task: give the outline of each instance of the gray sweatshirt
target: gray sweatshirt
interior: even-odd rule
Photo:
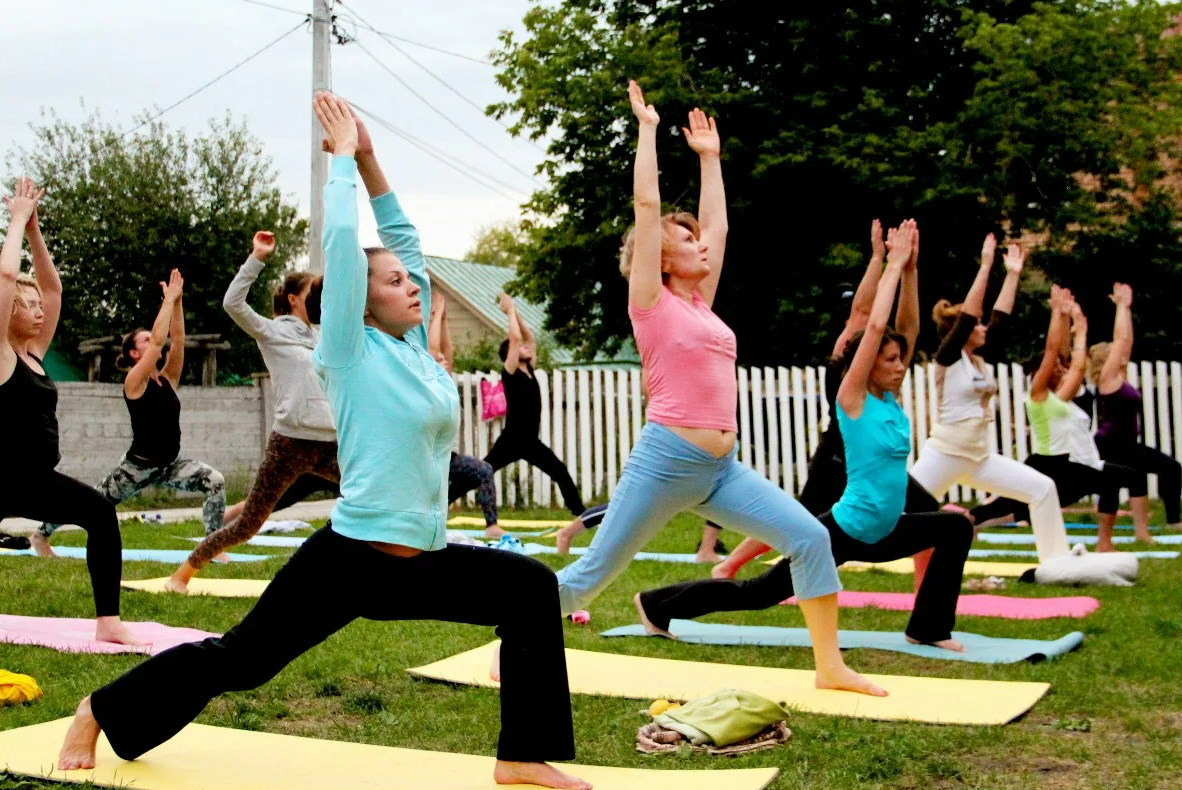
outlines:
[[[223,307],[235,322],[257,342],[271,376],[275,397],[274,432],[290,438],[318,441],[335,442],[337,438],[331,411],[312,365],[312,352],[320,338],[319,328],[309,326],[296,316],[284,315],[271,319],[261,316],[248,305],[246,299],[251,286],[263,269],[262,262],[250,255],[230,284],[223,301]]]

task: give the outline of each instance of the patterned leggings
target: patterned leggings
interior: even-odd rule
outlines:
[[[212,559],[228,549],[245,543],[259,531],[286,490],[304,474],[311,474],[324,479],[340,483],[340,473],[337,461],[337,443],[290,438],[273,432],[269,436],[266,454],[259,468],[240,516],[233,523],[207,535],[206,539],[195,548],[187,561],[197,571],[205,567]]]
[[[225,482],[222,474],[205,463],[189,459],[179,458],[168,464],[160,466],[141,466],[125,456],[120,463],[96,488],[112,505],[117,505],[148,487],[165,487],[180,491],[204,493],[203,518],[207,535],[222,527],[225,508]],[[51,537],[62,524],[44,523],[37,530],[46,538]]]
[[[498,517],[494,471],[490,464],[478,458],[458,454],[453,451],[450,461],[448,502],[452,502],[474,488],[477,489],[476,499],[482,510],[487,526],[497,525]]]

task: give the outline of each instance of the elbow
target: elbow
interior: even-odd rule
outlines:
[[[18,277],[18,271],[14,269],[2,268],[4,269],[0,269],[0,281],[7,285],[15,285]]]
[[[645,192],[634,192],[633,199],[634,210],[639,211],[654,211],[659,212],[661,207],[659,195]]]

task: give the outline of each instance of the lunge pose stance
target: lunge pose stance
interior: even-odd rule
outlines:
[[[649,384],[648,420],[624,467],[615,495],[587,553],[558,574],[564,615],[584,607],[622,572],[630,559],[674,516],[686,509],[775,546],[785,557],[813,640],[817,686],[884,695],[884,691],[846,667],[837,644],[837,592],[841,589],[826,529],[786,492],[736,460],[736,337],[711,308],[719,282],[727,231],[726,205],[720,160],[720,140],[714,121],[699,110],[691,111],[684,136],[701,161],[702,184],[699,205],[701,224],[690,214],[661,215],[656,145],[660,117],[633,82],[629,96],[640,127],[634,174],[635,227],[627,234],[621,253],[621,271],[629,279],[629,314]]]
[[[204,538],[166,584],[166,589],[185,593],[192,576],[220,554],[247,541],[257,534],[287,491],[301,476],[310,474],[329,483],[340,481],[336,437],[332,414],[313,367],[312,352],[320,337],[318,300],[309,300],[316,277],[308,272],[289,272],[273,294],[273,318],[268,319],[251,308],[247,301],[248,292],[276,247],[275,234],[263,230],[254,235],[252,253],[241,267],[224,296],[223,307],[239,327],[256,341],[271,377],[275,403],[275,416],[264,457],[236,520]]]
[[[29,178],[18,178],[13,196],[3,198],[11,217],[0,253],[0,413],[4,413],[3,450],[0,454],[0,520],[10,516],[66,522],[80,526],[87,532],[87,567],[90,575],[97,618],[96,640],[128,644],[141,644],[120,621],[121,540],[114,506],[91,487],[54,470],[60,460],[56,387],[45,371],[42,361],[53,339],[62,310],[62,285],[39,226],[36,207],[43,194]],[[26,234],[31,245],[34,277],[20,273],[21,242]]]
[[[453,502],[474,488],[477,490],[476,498],[486,522],[485,538],[498,538],[506,533],[499,527],[494,471],[490,464],[478,458],[460,454],[453,449],[450,457],[449,472],[448,502]],[[431,294],[431,317],[428,332],[429,349],[432,356],[449,374],[454,374],[454,348],[447,320],[446,300],[441,292],[436,291]]]
[[[1136,471],[1109,461],[1103,461],[1091,434],[1091,416],[1072,401],[1083,383],[1086,359],[1087,321],[1070,291],[1053,286],[1051,297],[1051,322],[1041,363],[1032,378],[1031,388],[1025,404],[1031,429],[1033,452],[1026,460],[1026,464],[1051,478],[1055,482],[1061,504],[1071,504],[1086,495],[1104,493],[1111,487],[1137,487]],[[995,520],[1030,520],[1028,505],[1013,499],[1002,497],[969,511],[976,526]],[[1116,516],[1117,499],[1113,497],[1101,503],[1098,551],[1110,551],[1112,527]],[[1071,333],[1071,357],[1065,365],[1061,354]],[[1138,537],[1147,538],[1149,534],[1142,524]]]
[[[203,519],[207,536],[222,527],[225,508],[225,481],[221,473],[205,463],[180,456],[181,439],[179,387],[184,363],[185,326],[182,299],[183,279],[177,270],[173,270],[168,283],[162,283],[163,301],[151,330],[139,328],[124,336],[122,350],[117,366],[127,371],[123,387],[124,400],[130,416],[133,437],[131,446],[120,463],[96,488],[114,506],[149,487],[156,486],[204,494]],[[49,553],[48,540],[61,525],[57,523],[45,523],[39,527],[34,543],[40,553]],[[163,368],[157,367],[167,340],[172,342]]]
[[[565,505],[572,514],[578,515],[585,509],[578,489],[564,464],[539,438],[542,401],[533,365],[537,352],[536,338],[517,312],[512,299],[506,294],[500,294],[500,308],[508,317],[508,339],[501,344],[499,354],[504,366],[502,380],[507,406],[505,426],[484,459],[492,468],[494,472],[518,460],[523,460],[538,468],[558,485]]]
[[[911,357],[911,343],[887,327],[898,281],[909,256],[914,223],[909,221],[889,233],[887,267],[880,280],[866,331],[850,340],[843,362],[847,371],[840,381],[835,416],[845,443],[848,482],[839,500],[821,519],[831,535],[834,560],[890,561],[930,548],[933,552],[930,568],[916,597],[914,610],[906,630],[906,640],[963,652],[964,647],[951,638],[964,563],[972,540],[972,527],[965,515],[943,512],[904,514],[908,483],[906,464],[911,445],[910,423],[896,399]],[[712,579],[688,582],[638,594],[634,601],[648,632],[667,634],[671,619],[697,617],[711,612],[761,609],[778,604],[798,591],[789,562],[783,562],[752,580]]]
[[[986,287],[996,251],[996,242],[992,234],[985,241],[978,273],[963,304],[954,306],[944,299],[936,304],[933,313],[941,343],[935,357],[938,410],[932,432],[910,474],[935,497],[942,497],[953,483],[987,490],[1028,504],[1040,562],[1068,553],[1067,537],[1054,480],[1029,466],[991,451],[987,437],[993,429],[993,400],[998,390],[991,367],[999,361],[1004,350],[1008,324],[1026,255],[1019,245],[1012,244],[1004,258],[1006,276],[988,326],[980,324]],[[916,582],[922,578],[925,559],[916,557]]]
[[[143,662],[81,702],[57,764],[62,771],[92,766],[100,728],[118,756],[131,760],[175,735],[222,692],[257,688],[302,654],[359,617],[376,620],[434,619],[497,626],[502,642],[501,730],[495,781],[582,790],[590,785],[541,762],[574,758],[574,744],[557,589],[552,571],[529,557],[482,547],[448,545],[445,538],[447,463],[459,416],[457,392],[450,378],[428,353],[424,319],[429,312],[430,285],[416,230],[406,218],[372,153],[372,147],[346,103],[322,92],[315,98],[315,109],[330,138],[325,147],[335,152],[325,194],[323,330],[314,360],[337,427],[343,498],[335,507],[331,527],[319,530],[295,552],[241,623],[221,637],[179,646]],[[382,248],[362,249],[358,242],[357,173],[369,192]],[[501,596],[473,596],[470,591],[495,587],[515,603],[506,607]]]
[[[846,351],[851,340],[866,328],[872,310],[886,255],[882,225],[877,219],[872,222],[870,237],[871,255],[867,268],[853,298],[849,316],[838,336],[827,366],[825,384],[830,420],[809,464],[807,480],[798,500],[811,513],[818,516],[830,510],[842,495],[847,484],[845,446],[837,418],[837,394],[845,369]],[[901,274],[896,329],[906,340],[908,349],[913,349],[920,330],[917,273],[919,246],[919,229],[915,227],[910,257]],[[744,565],[770,550],[769,546],[748,537],[728,557],[711,570],[713,578],[733,578]],[[912,478],[908,477],[905,513],[931,512],[939,509],[939,503]]]

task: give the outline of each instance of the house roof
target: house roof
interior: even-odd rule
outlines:
[[[505,289],[506,284],[516,276],[515,269],[431,256],[425,256],[429,273],[433,281],[437,281],[462,297],[469,308],[491,328],[508,335],[508,318],[498,307],[498,297]],[[545,323],[547,312],[546,306],[516,296],[515,301],[519,313],[532,330],[540,332]],[[571,365],[574,361],[574,354],[570,349],[556,345],[552,353],[553,361],[560,365]],[[615,358],[603,362],[630,362],[639,359],[630,340]]]

